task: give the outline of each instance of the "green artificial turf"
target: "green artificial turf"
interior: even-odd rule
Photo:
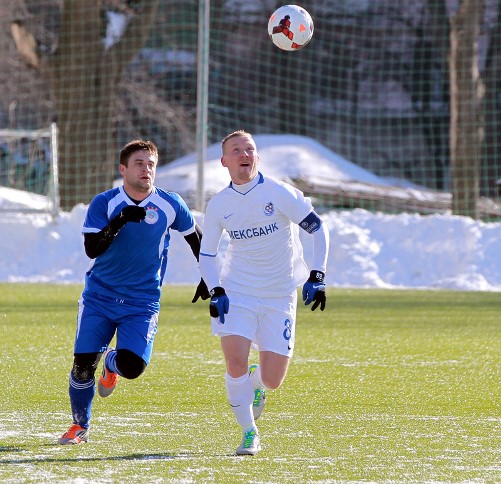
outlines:
[[[151,365],[137,381],[122,380],[108,399],[95,398],[90,443],[74,446],[56,446],[57,438],[72,424],[67,393],[80,285],[0,284],[0,481],[6,483],[29,482],[207,482],[250,483],[359,482],[501,482],[501,417],[500,413],[501,351],[501,297],[498,293],[425,291],[352,290],[328,288],[328,305],[324,313],[299,307],[295,353],[285,382],[280,389],[268,392],[267,405],[259,423],[263,449],[256,457],[238,457],[233,454],[242,437],[226,400],[223,362],[218,338],[211,336],[207,302],[190,303],[194,287],[177,286],[164,288],[160,321]]]

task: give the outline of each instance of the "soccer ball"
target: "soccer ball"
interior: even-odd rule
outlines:
[[[302,7],[295,5],[284,5],[276,10],[271,16],[268,23],[268,33],[273,43],[282,50],[291,51],[295,51],[304,47],[311,40],[314,29],[313,21],[309,13]]]

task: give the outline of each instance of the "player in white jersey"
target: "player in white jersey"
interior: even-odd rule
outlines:
[[[221,345],[226,363],[225,383],[229,403],[243,431],[242,443],[236,450],[237,455],[256,455],[261,447],[256,422],[263,409],[267,390],[278,388],[284,381],[293,352],[296,322],[297,286],[304,282],[302,296],[306,305],[313,303],[311,309],[324,309],[326,301],[324,278],[326,269],[329,240],[327,230],[307,197],[291,185],[265,176],[258,171],[259,156],[252,136],[244,131],[237,131],[228,135],[222,142],[222,165],[228,169],[231,180],[230,185],[214,196],[207,205],[204,224],[204,236],[201,243],[199,266],[202,276],[211,292],[210,310],[213,334],[221,337]],[[298,225],[313,237],[314,257],[309,277],[302,255],[302,249],[298,236]],[[223,231],[229,235],[229,243],[221,270],[216,257]],[[253,344],[259,350],[259,365],[249,365],[250,348]]]
[[[95,371],[103,353],[103,370],[98,382],[98,392],[101,397],[108,397],[114,390],[119,376],[133,380],[141,375],[150,361],[159,316],[161,288],[166,268],[170,236],[170,230],[176,230],[183,235],[198,259],[201,233],[183,199],[176,193],[163,191],[153,185],[158,159],[158,149],[151,141],[133,140],[121,149],[119,169],[123,179],[123,185],[96,195],[89,205],[83,228],[85,252],[93,261],[86,275],[85,286],[79,303],[73,365],[69,379],[69,392],[73,421],[73,425],[57,440],[61,444],[77,444],[88,441],[92,404],[95,394]],[[201,280],[192,302],[210,297],[205,283]],[[117,349],[108,346],[115,334],[117,339]]]

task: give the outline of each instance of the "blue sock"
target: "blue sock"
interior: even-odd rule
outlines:
[[[95,380],[94,378],[82,381],[76,380],[72,374],[70,374],[69,385],[69,393],[71,405],[73,420],[74,423],[79,425],[84,428],[89,428],[91,416],[91,411],[93,399],[95,395]]]
[[[110,351],[107,355],[106,359],[104,363],[105,364],[107,369],[111,372],[119,374],[121,376],[123,376],[119,371],[116,365],[116,360],[117,352],[115,349],[114,351]]]

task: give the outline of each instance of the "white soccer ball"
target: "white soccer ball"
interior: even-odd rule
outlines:
[[[314,27],[313,21],[309,13],[302,7],[295,5],[284,5],[276,10],[271,16],[268,23],[268,33],[273,43],[282,50],[291,51],[299,50],[309,43],[313,35]]]

